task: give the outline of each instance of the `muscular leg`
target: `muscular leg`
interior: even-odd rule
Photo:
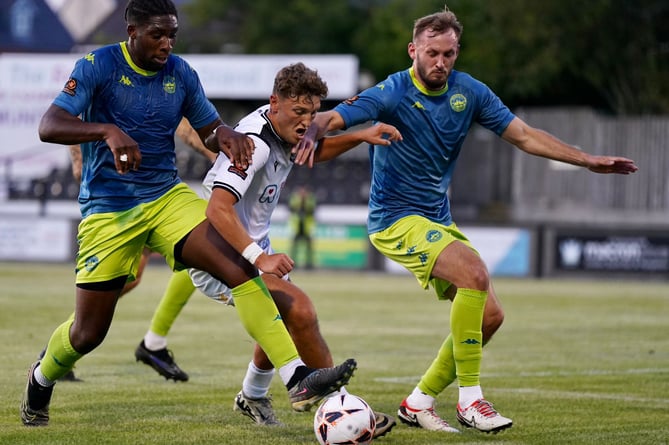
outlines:
[[[456,379],[456,371],[455,362],[453,356],[453,346],[452,337],[449,333],[449,335],[441,346],[437,356],[432,363],[419,382],[418,387],[422,392],[435,398]],[[504,313],[499,300],[491,284],[488,291],[488,296],[484,310],[482,327],[483,341],[483,345],[485,346],[502,324],[504,319]]]
[[[260,344],[277,368],[284,366],[300,358],[283,322],[277,317],[278,310],[264,284],[257,274],[257,270],[242,257],[220,236],[209,222],[205,220],[192,230],[182,246],[181,252],[175,252],[176,259],[189,267],[206,271],[230,287],[234,296],[236,309],[247,332]]]
[[[489,303],[487,296],[490,286],[487,270],[479,256],[463,243],[456,240],[443,249],[438,258],[432,272],[432,276],[452,283],[443,296],[452,300],[450,319],[451,332],[442,345],[437,356],[407,400],[411,407],[421,409],[429,409],[433,406],[435,397],[457,378],[460,388],[460,402],[466,403],[482,397],[479,381],[483,339],[482,328],[484,324],[490,331],[488,339],[497,328],[495,320],[501,320],[497,297],[492,297]],[[490,318],[484,321],[484,316],[487,312]]]
[[[294,342],[301,357],[307,366],[316,368],[333,367],[333,361],[329,348],[319,329],[316,311],[310,298],[298,287],[291,282],[282,279],[270,274],[263,274],[262,279],[266,284],[275,302],[283,320]],[[265,371],[273,368],[271,361],[260,347],[256,344],[253,361],[257,368]]]
[[[93,290],[77,287],[76,294],[76,304],[74,317],[58,327],[52,335],[40,365],[40,373],[52,383],[71,370],[77,360],[100,345],[105,337],[111,324],[115,308],[125,277],[121,277],[107,283],[113,290]]]

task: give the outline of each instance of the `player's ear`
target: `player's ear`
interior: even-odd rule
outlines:
[[[136,25],[130,24],[128,24],[127,27],[127,33],[130,38],[133,39],[136,37]]]
[[[412,41],[408,43],[408,49],[407,47],[408,53],[409,55],[412,60],[415,60],[416,47],[414,42]]]
[[[277,112],[278,104],[278,96],[274,94],[273,93],[270,97],[270,114],[274,114]]]

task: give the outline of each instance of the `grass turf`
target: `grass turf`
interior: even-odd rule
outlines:
[[[166,381],[146,365],[135,362],[133,351],[145,332],[169,276],[166,266],[151,264],[147,269],[141,286],[120,301],[112,327],[103,344],[77,364],[75,371],[84,383],[58,382],[51,404],[51,424],[45,428],[28,428],[21,425],[18,410],[27,371],[55,327],[66,319],[73,308],[73,275],[71,265],[15,264],[0,263],[0,352],[3,364],[0,381],[0,444],[257,444],[317,444],[312,429],[312,413],[293,413],[278,377],[273,382],[274,405],[280,419],[289,426],[282,428],[257,427],[231,408],[252,352],[252,342],[242,328],[233,309],[216,304],[196,292],[173,327],[169,340],[179,365],[191,376],[186,384]],[[456,436],[400,426],[374,443],[411,445],[426,444],[668,444],[669,436],[669,284],[662,282],[523,280],[496,279],[495,285],[506,312],[505,324],[484,351],[482,382],[486,396],[502,414],[515,420],[513,428],[493,436],[467,430]],[[321,326],[336,362],[355,356],[360,366],[347,389],[368,401],[377,410],[394,414],[401,400],[411,391],[434,356],[448,330],[449,302],[439,302],[428,292],[421,290],[412,277],[359,273],[295,271],[292,279],[311,295],[318,309]],[[456,388],[448,388],[437,400],[437,411],[455,426]]]

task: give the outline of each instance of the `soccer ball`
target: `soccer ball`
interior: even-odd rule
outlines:
[[[376,425],[374,412],[362,398],[351,394],[339,394],[326,399],[317,410],[314,417],[314,429],[318,442],[322,445],[368,445],[372,440]]]

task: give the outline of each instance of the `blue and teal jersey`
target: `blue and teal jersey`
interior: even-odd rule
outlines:
[[[98,48],[77,61],[67,85],[55,99],[54,104],[87,122],[114,123],[138,143],[142,156],[140,169],[121,175],[116,172],[113,156],[104,140],[82,144],[83,169],[79,198],[82,217],[95,213],[123,211],[156,199],[180,182],[177,172],[174,139],[175,130],[184,115],[195,129],[211,123],[218,118],[217,110],[205,95],[197,73],[180,57],[171,55],[163,68],[157,72],[144,71],[133,63],[127,50],[125,42]]]
[[[435,92],[426,90],[414,77],[412,68],[391,75],[384,81],[337,105],[335,109],[342,117],[347,127],[369,121],[379,121],[394,125],[402,133],[403,141],[394,142],[389,146],[375,146],[370,149],[372,169],[372,177],[369,203],[368,230],[370,234],[383,230],[401,218],[410,215],[420,215],[446,226],[452,222],[447,192],[455,165],[470,127],[476,122],[500,136],[515,116],[486,85],[463,72],[452,71],[443,90]]]

